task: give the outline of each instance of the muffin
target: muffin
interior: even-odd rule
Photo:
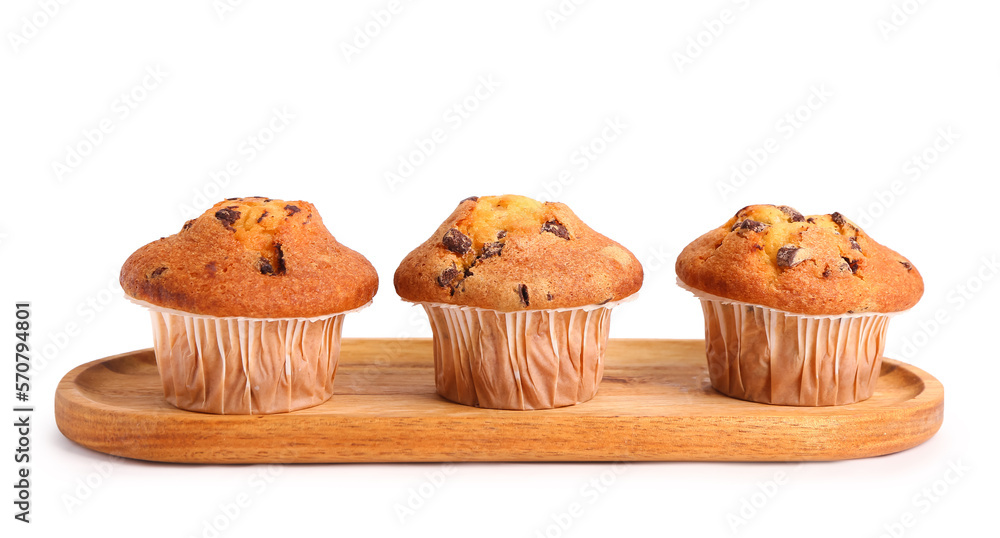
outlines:
[[[644,273],[638,260],[624,247],[588,227],[564,203],[542,203],[521,195],[467,197],[425,242],[405,257],[394,274],[394,287],[402,299],[422,305],[430,319],[433,335],[437,392],[446,399],[469,406],[517,410],[544,409],[571,405],[592,399],[601,381],[611,308],[640,290]]]
[[[923,280],[910,260],[873,240],[857,225],[839,213],[805,216],[789,206],[753,205],[744,208],[723,225],[691,242],[677,257],[676,272],[681,286],[693,292],[701,301],[705,318],[706,350],[712,387],[726,395],[755,402],[802,406],[822,406],[854,403],[872,396],[879,376],[888,318],[915,305],[923,293]]]
[[[255,197],[226,199],[186,224],[179,233],[144,245],[129,257],[122,267],[119,281],[128,298],[148,308],[152,318],[155,354],[167,401],[180,409],[220,414],[267,414],[285,412],[321,404],[332,395],[344,314],[368,305],[377,290],[378,280],[373,266],[360,254],[338,243],[324,225],[316,208],[308,202]]]

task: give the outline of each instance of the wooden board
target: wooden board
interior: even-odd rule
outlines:
[[[507,411],[472,408],[448,402],[435,394],[431,340],[346,339],[343,344],[334,397],[320,406],[287,414],[264,416],[223,416],[181,411],[165,402],[152,350],[142,350],[99,360],[74,368],[60,381],[55,400],[56,424],[67,438],[96,451],[143,460],[197,463],[452,461],[789,461],[850,459],[888,454],[916,446],[933,436],[943,421],[943,387],[935,378],[912,366],[886,358],[875,395],[867,401],[839,407],[788,407],[751,403],[724,396],[710,388],[702,340],[612,340],[608,347],[604,380],[595,399],[572,407],[540,411]]]

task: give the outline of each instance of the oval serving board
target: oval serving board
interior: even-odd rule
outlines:
[[[179,410],[165,402],[152,350],[135,351],[86,363],[65,374],[58,387],[54,403],[57,423],[64,436],[92,450],[135,459],[183,463],[517,461],[794,461],[850,459],[888,454],[913,447],[934,436],[943,421],[943,388],[938,380],[916,367],[885,358],[875,395],[867,401],[836,407],[787,407],[753,403],[725,397],[710,387],[702,340],[611,340],[607,349],[604,380],[595,399],[575,406],[543,411],[508,411],[471,408],[446,401],[435,393],[431,340],[344,339],[335,382],[336,394],[323,405],[291,413],[265,416],[210,415]]]

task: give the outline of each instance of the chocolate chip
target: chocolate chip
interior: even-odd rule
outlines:
[[[459,272],[456,267],[454,263],[450,267],[446,268],[437,278],[437,284],[441,287],[446,287],[450,286],[452,282],[459,274]]]
[[[810,217],[806,219],[806,223],[807,222],[811,224],[815,224],[816,222],[814,218]]]
[[[823,278],[827,278],[831,276],[832,272],[829,266],[826,266],[822,274]]]
[[[216,262],[209,262],[209,263],[205,265],[205,269],[209,272],[209,274],[214,276],[217,270],[217,266]]]
[[[459,204],[461,204],[467,201],[471,201],[470,200],[475,202],[478,201],[479,197],[477,196],[471,196],[461,200]]]
[[[237,197],[232,197],[234,198],[227,198],[224,200],[229,201],[233,201],[241,199]]]
[[[913,265],[906,261],[900,261],[899,263],[903,265],[903,266],[907,271],[911,271],[913,267],[911,266]]]
[[[849,268],[852,273],[856,273],[858,269],[858,261],[856,260],[852,260],[846,257],[842,257],[842,258]]]
[[[759,250],[763,250],[764,246],[759,244],[755,244],[751,246],[752,250],[756,251]]]
[[[291,216],[301,211],[300,208],[294,205],[289,204],[283,207],[288,212],[288,216]]]
[[[277,264],[278,266],[276,270],[277,274],[286,274],[286,266],[283,249],[281,243],[276,243],[275,246],[277,257]]]
[[[805,217],[799,212],[793,208],[786,206],[782,205],[777,208],[784,213],[789,216],[792,222],[801,222],[805,221]]]
[[[228,208],[218,210],[215,214],[215,217],[223,224],[226,229],[236,232],[232,226],[241,216],[241,212]]]
[[[156,278],[162,275],[168,268],[164,266],[165,267],[160,267],[154,270],[150,273],[150,278]]]
[[[259,225],[264,218],[268,216],[268,212],[266,209],[256,221]]]
[[[269,260],[265,258],[261,257],[257,262],[257,266],[261,274],[270,275],[274,274],[274,270]]]
[[[788,245],[780,248],[777,253],[777,265],[780,267],[793,267],[806,260],[810,259],[810,253],[808,249]]]
[[[529,294],[527,286],[524,284],[520,284],[518,287],[518,292],[520,296],[521,300],[525,306],[530,306],[529,299]]]
[[[182,231],[186,230],[192,227],[194,223],[194,219],[193,219],[186,221],[182,228]]]
[[[473,276],[474,276],[474,274],[471,269],[471,266],[466,268],[463,271],[463,278],[467,278]]]
[[[554,298],[553,294],[550,292],[549,291],[546,295],[546,297],[548,301],[552,301]]]
[[[472,240],[454,227],[446,232],[442,239],[442,243],[449,251],[462,256],[468,252],[472,245]]]
[[[766,224],[756,221],[749,219],[742,221],[739,225],[734,227],[742,230],[746,230],[758,233],[765,231],[770,226]]]
[[[496,239],[500,240],[505,238],[507,234],[507,230],[501,230],[497,232]]]
[[[844,216],[838,212],[833,212],[835,213],[830,214],[831,219],[839,226],[843,227],[846,223],[846,220]]]
[[[862,251],[862,249],[855,237],[850,237],[849,239],[851,246],[851,248],[860,252]]]
[[[495,256],[501,256],[504,243],[498,241],[484,244],[479,258],[486,259]]]
[[[541,232],[549,232],[563,239],[567,240],[571,239],[569,233],[565,226],[560,223],[556,220],[549,220],[542,225]]]

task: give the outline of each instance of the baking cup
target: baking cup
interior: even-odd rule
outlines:
[[[603,375],[605,350],[607,344],[611,309],[624,301],[599,305],[591,305],[578,308],[505,312],[481,308],[435,303],[421,303],[429,318],[433,334],[436,390],[443,397],[459,404],[495,409],[525,410],[546,409],[572,405],[590,400],[596,393]]]
[[[694,294],[701,302],[705,320],[705,343],[709,374],[713,388],[727,396],[755,402],[796,406],[826,406],[848,404],[865,400],[873,395],[880,372],[888,319],[897,313],[872,313],[816,316],[791,313],[759,305],[730,300],[691,288],[678,280],[678,285]]]
[[[274,414],[312,407],[331,398],[339,354],[343,319],[347,312],[312,318],[254,318],[202,316],[160,307],[130,298],[134,302],[149,309],[153,328],[155,356],[167,402],[181,409],[216,414]]]

